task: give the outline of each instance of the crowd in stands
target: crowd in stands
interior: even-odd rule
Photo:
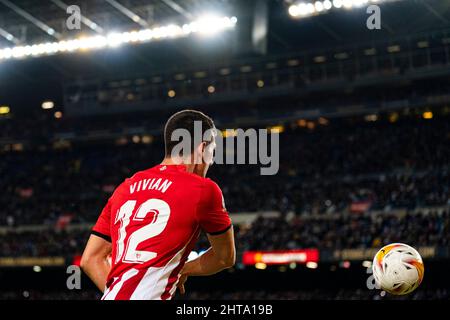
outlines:
[[[450,211],[436,212],[399,215],[388,214],[366,215],[351,214],[332,219],[322,218],[304,219],[298,216],[288,222],[282,218],[275,219],[259,218],[248,228],[244,231],[239,232],[239,243],[243,250],[266,250],[308,248],[333,249],[360,248],[376,248],[386,243],[401,242],[408,243],[415,246],[439,246],[448,247],[450,243]]]
[[[380,122],[344,123],[340,122],[318,125],[315,129],[301,128],[287,128],[280,136],[280,169],[276,175],[268,176],[260,175],[260,165],[214,164],[210,170],[210,175],[222,188],[228,210],[233,213],[273,210],[284,212],[292,211],[299,215],[306,213],[320,214],[345,210],[356,202],[364,202],[373,209],[412,208],[431,206],[444,206],[450,203],[450,175],[449,120],[445,118],[432,120],[404,120],[397,123]],[[29,150],[2,152],[0,166],[0,191],[0,226],[14,226],[32,224],[56,224],[61,217],[69,218],[73,222],[93,222],[116,186],[136,171],[143,170],[159,163],[163,156],[163,144],[160,138],[150,144],[129,144],[120,146],[104,143],[73,146],[67,149],[57,150],[47,146]]]
[[[399,214],[382,213],[375,215],[363,215],[357,214],[337,215],[333,218],[318,216],[314,218],[306,218],[298,215],[287,221],[285,217],[275,218],[267,218],[259,217],[250,225],[235,225],[236,246],[239,252],[247,250],[264,250],[314,248],[321,250],[334,249],[361,248],[378,248],[384,244],[395,242],[404,242],[416,247],[423,246],[450,247],[450,210]],[[0,257],[23,256],[57,256],[72,257],[81,254],[89,235],[89,229],[79,231],[51,230],[36,232],[19,232],[12,231],[0,236]],[[209,246],[206,237],[202,235],[197,244],[196,251],[206,250]]]
[[[236,242],[238,253],[248,250],[264,250],[314,247],[323,250],[351,248],[377,248],[386,243],[405,242],[415,247],[422,246],[450,247],[450,149],[450,120],[437,117],[431,120],[402,119],[395,122],[377,121],[330,120],[326,123],[315,122],[314,128],[298,124],[286,127],[280,135],[280,168],[278,174],[271,176],[261,176],[259,165],[212,165],[209,176],[221,186],[228,211],[237,214],[245,212],[278,211],[281,216],[274,218],[260,216],[249,225],[235,225]],[[129,143],[120,145],[110,142],[73,143],[71,147],[56,149],[49,145],[38,143],[21,151],[3,149],[0,153],[0,257],[31,257],[62,256],[69,259],[81,254],[89,235],[89,226],[96,221],[98,215],[117,185],[137,171],[143,170],[159,163],[163,155],[163,143],[161,137],[156,137],[149,143]],[[347,290],[329,292],[325,290],[309,291],[281,291],[191,292],[176,299],[300,299],[379,300],[392,298],[373,291]],[[20,289],[0,292],[0,299],[99,299],[97,291],[50,292]],[[400,299],[449,299],[449,290],[424,290]],[[209,247],[206,238],[202,235],[195,250],[200,251]],[[40,225],[41,231],[30,231],[29,225]],[[66,228],[84,223],[85,229]],[[430,207],[448,207],[443,210]]]
[[[63,230],[59,231],[54,230],[50,230],[19,232],[9,232],[5,234],[0,234],[0,239],[3,241],[0,244],[0,257],[42,257],[61,256],[71,258],[82,253],[90,234],[90,230],[76,231],[68,232]]]

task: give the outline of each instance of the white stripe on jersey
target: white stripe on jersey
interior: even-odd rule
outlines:
[[[161,297],[165,290],[169,277],[172,272],[178,265],[181,258],[183,250],[178,252],[176,256],[178,257],[177,261],[170,262],[163,268],[158,268],[150,267],[145,274],[142,280],[141,280],[131,296],[129,300],[161,300]]]
[[[171,260],[163,267],[159,268],[150,267],[146,272],[144,276],[139,283],[130,298],[130,300],[160,300],[166,289],[168,282],[170,276],[173,271],[180,263],[183,255],[187,247],[191,242],[193,238],[197,232],[197,228],[185,246],[173,256]],[[178,279],[177,279],[170,290],[171,298],[174,293],[176,289],[176,284],[178,283]]]
[[[139,271],[137,270],[139,269],[130,269],[121,276],[119,281],[115,284],[113,283],[110,288],[113,288],[110,290],[106,290],[102,298],[102,300],[115,300],[115,298],[122,287],[124,283],[124,282],[137,275]]]

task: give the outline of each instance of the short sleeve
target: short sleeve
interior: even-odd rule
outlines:
[[[223,195],[218,185],[211,180],[206,179],[203,187],[198,209],[197,214],[197,218],[201,228],[206,232],[212,235],[218,235],[227,231],[231,226],[231,220],[225,207]]]
[[[94,227],[93,228],[91,233],[104,239],[108,241],[111,241],[111,234],[110,230],[111,222],[110,224],[111,214],[111,199],[109,199],[108,202],[102,211]]]

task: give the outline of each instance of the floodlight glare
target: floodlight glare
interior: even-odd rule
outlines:
[[[326,12],[332,9],[347,9],[361,8],[370,3],[392,2],[398,0],[322,0],[324,1],[316,0],[303,0],[305,1],[295,3],[289,6],[288,13],[289,11],[289,15],[295,18],[303,17],[307,17],[321,14]]]
[[[160,39],[185,37],[193,33],[205,35],[212,35],[225,30],[233,28],[237,22],[237,17],[220,17],[213,15],[207,15],[190,23],[180,26],[172,24],[171,25],[158,27],[151,29],[145,29],[137,31],[123,32],[112,32],[105,36],[100,35],[89,37],[82,37],[77,39],[63,40],[58,42],[44,43],[0,49],[0,60],[17,59],[29,57],[35,57],[45,55],[49,55],[64,52],[70,52],[82,50],[95,50],[110,47],[112,48],[131,43],[140,43]]]

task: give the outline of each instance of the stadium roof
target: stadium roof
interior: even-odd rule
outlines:
[[[124,0],[42,0],[38,1],[32,0],[0,0],[0,27],[14,36],[22,43],[34,43],[52,41],[60,36],[64,38],[73,38],[79,34],[92,34],[103,31],[110,32],[116,30],[126,30],[135,29],[139,27],[189,21],[203,12],[210,11],[219,11],[224,14],[228,11],[232,0],[185,0],[181,1],[167,0]],[[89,24],[84,24],[82,30],[68,30],[64,25],[69,16],[66,12],[66,8],[71,5],[77,5],[80,9],[82,15],[101,29],[91,28]],[[55,33],[50,35],[43,29],[41,23],[53,29]],[[0,37],[0,47],[11,45],[5,38]]]
[[[217,12],[225,16],[236,16],[238,20],[235,30],[218,35],[210,39],[202,39],[194,37],[128,46],[95,52],[87,52],[17,60],[0,61],[0,103],[26,103],[23,91],[27,91],[27,99],[33,97],[42,100],[62,93],[62,83],[68,79],[73,80],[79,77],[93,76],[132,75],[136,73],[153,73],[159,69],[221,63],[242,58],[251,58],[259,55],[246,51],[239,50],[239,46],[248,39],[246,35],[253,13],[249,4],[256,0],[241,1],[235,0],[91,0],[72,1],[64,0],[0,0],[0,29],[14,36],[21,44],[55,41],[55,33],[65,39],[79,36],[79,31],[70,31],[63,27],[68,15],[61,7],[61,2],[80,5],[82,15],[107,32],[142,28],[143,23],[152,26],[170,23],[185,23],[206,12]],[[366,29],[365,24],[368,16],[364,7],[351,10],[331,10],[326,14],[294,20],[288,13],[288,7],[296,2],[292,0],[267,0],[269,5],[268,55],[315,49],[338,48],[363,42],[369,44],[382,40],[395,42],[399,39],[423,33],[446,32],[450,35],[450,2],[437,0],[402,0],[381,4],[382,29],[373,31]],[[0,35],[0,48],[16,45]],[[81,33],[94,34],[98,32],[84,24]],[[54,30],[53,36],[45,31],[45,25]],[[143,20],[133,19],[133,14]]]
[[[65,24],[68,15],[63,8],[74,4],[80,6],[82,16],[95,23],[103,31],[109,32],[117,30],[126,31],[144,26],[163,25],[176,22],[183,23],[190,21],[207,12],[215,12],[225,16],[233,16],[243,17],[251,15],[248,5],[244,4],[255,0],[242,1],[232,0],[113,0],[79,0],[75,1],[61,0],[0,0],[0,27],[22,43],[31,44],[40,42],[53,41],[55,37],[72,38],[80,34],[99,33],[85,23],[81,31],[66,29]],[[366,6],[349,10],[331,10],[326,14],[307,18],[293,19],[288,15],[288,8],[291,4],[300,2],[295,0],[268,0],[271,20],[269,37],[273,48],[283,50],[314,45],[337,43],[376,37],[383,37],[418,32],[450,26],[450,5],[449,1],[429,0],[399,0],[382,5],[382,29],[375,33],[358,26],[364,26],[367,16],[365,12]],[[12,42],[0,36],[0,47],[10,46]],[[53,29],[55,33],[51,35],[44,31],[40,23]]]

